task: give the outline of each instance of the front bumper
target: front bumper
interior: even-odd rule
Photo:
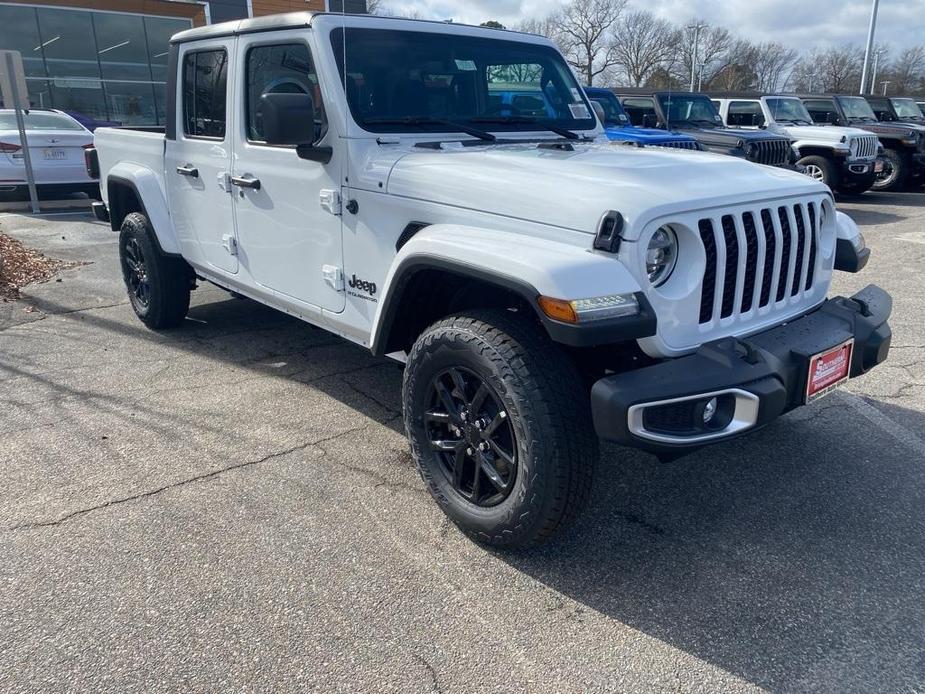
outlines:
[[[872,284],[851,298],[835,297],[811,313],[770,330],[745,338],[728,338],[704,345],[694,354],[633,371],[606,377],[596,382],[591,391],[592,414],[596,431],[601,438],[662,455],[675,455],[752,431],[766,425],[784,413],[804,404],[810,360],[813,356],[853,339],[854,343],[849,375],[854,379],[887,359],[892,335],[887,321],[893,308],[890,295]],[[716,431],[686,429],[678,424],[685,416],[685,407],[694,412],[704,400],[715,396],[728,403],[728,426]],[[644,413],[648,407],[659,415],[657,426],[647,425]],[[672,421],[664,425],[665,413]]]

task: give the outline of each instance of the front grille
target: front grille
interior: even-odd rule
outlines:
[[[855,139],[856,145],[856,150],[854,153],[854,159],[859,159],[868,160],[877,157],[879,141],[876,136],[863,136]]]
[[[779,205],[758,210],[724,215],[718,219],[706,218],[699,220],[698,227],[706,257],[699,316],[701,326],[717,318],[725,319],[769,306],[771,302],[780,303],[812,288],[816,270],[819,214],[818,201],[787,205]]]
[[[788,164],[790,160],[790,151],[791,147],[789,141],[785,139],[773,139],[769,140],[762,140],[747,144],[746,147],[747,159],[754,162],[774,166],[782,166]]]
[[[672,141],[670,142],[657,143],[655,146],[691,150],[700,150],[697,141]]]

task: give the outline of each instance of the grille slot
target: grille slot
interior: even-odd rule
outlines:
[[[654,146],[682,149],[689,150],[697,150],[698,146],[696,141],[675,141],[671,142],[658,143]]]
[[[781,302],[813,288],[818,256],[818,203],[807,202],[790,205],[750,210],[715,218],[699,219],[698,227],[706,258],[699,315],[700,324],[743,314]]]

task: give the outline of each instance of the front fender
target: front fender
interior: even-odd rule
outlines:
[[[590,234],[587,248],[515,233],[458,225],[443,224],[425,227],[403,246],[396,256],[386,278],[381,301],[378,306],[372,330],[373,352],[381,353],[391,327],[400,311],[404,288],[418,270],[436,269],[471,277],[475,280],[491,283],[520,295],[533,308],[554,340],[573,345],[603,344],[636,337],[655,330],[655,319],[637,281],[614,256],[592,250]],[[628,293],[636,294],[641,306],[640,316],[617,319],[619,326],[613,321],[601,321],[599,325],[576,326],[552,321],[540,311],[536,300],[540,296],[569,300]]]
[[[165,194],[158,175],[150,168],[129,162],[121,162],[112,167],[107,176],[107,197],[113,226],[116,230],[125,216],[113,207],[118,204],[112,193],[113,187],[126,186],[133,190],[142,212],[149,220],[156,234],[161,249],[164,253],[179,255],[180,251],[177,234],[170,215]]]

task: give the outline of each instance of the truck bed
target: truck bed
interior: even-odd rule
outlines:
[[[163,129],[141,128],[98,128],[94,134],[94,144],[98,154],[101,182],[107,181],[114,167],[125,168],[140,166],[155,172],[161,192],[165,192],[164,181],[164,166],[165,136]],[[107,186],[102,184],[101,190],[104,201],[109,202]]]

